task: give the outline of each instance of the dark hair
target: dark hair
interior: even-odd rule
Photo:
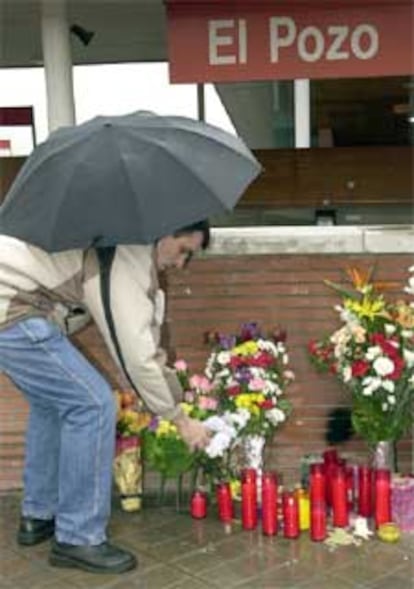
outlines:
[[[210,243],[210,226],[209,221],[207,219],[188,225],[176,231],[174,235],[177,236],[185,234],[188,234],[196,232],[201,232],[203,237],[201,246],[203,250],[207,249]]]

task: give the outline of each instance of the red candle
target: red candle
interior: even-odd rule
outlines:
[[[362,465],[360,465],[358,469],[358,512],[360,516],[367,517],[372,517],[372,471],[370,467]]]
[[[284,534],[284,538],[297,538],[299,535],[299,517],[298,500],[296,495],[292,492],[284,492],[282,498],[283,512]]]
[[[326,501],[328,506],[332,506],[332,475],[339,460],[336,448],[327,448],[323,453],[324,466],[325,478],[325,485]]]
[[[262,530],[264,535],[273,535],[277,534],[277,480],[275,474],[268,472],[264,472],[262,476]]]
[[[242,527],[247,530],[255,529],[257,526],[257,495],[256,472],[254,469],[246,469],[242,471],[242,477],[241,492],[242,498],[241,511]]]
[[[346,486],[347,497],[348,511],[353,511],[354,507],[354,470],[353,466],[346,466],[345,470]]]
[[[327,522],[326,509],[326,505],[324,501],[311,502],[311,517],[310,534],[311,540],[316,542],[323,541],[326,537],[327,531],[326,526]]]
[[[191,498],[190,507],[190,512],[192,517],[196,519],[201,519],[206,517],[207,513],[207,501],[206,494],[199,490],[194,492]]]
[[[390,471],[386,469],[377,469],[375,472],[375,507],[374,511],[375,523],[377,527],[384,523],[391,521],[391,491],[390,484],[391,480]]]
[[[325,479],[324,466],[323,464],[316,463],[311,465],[310,470],[310,497],[311,501],[316,502],[325,502],[325,487],[326,483]]]
[[[338,465],[332,473],[331,481],[333,517],[333,525],[336,527],[346,527],[349,523],[347,499],[347,493],[345,472],[344,468]]]
[[[233,507],[231,491],[230,484],[227,482],[222,482],[217,485],[216,492],[219,519],[224,522],[227,523],[231,522],[233,515]]]
[[[323,452],[323,456],[324,464],[336,464],[338,461],[338,457],[337,450],[334,448],[328,448]]]

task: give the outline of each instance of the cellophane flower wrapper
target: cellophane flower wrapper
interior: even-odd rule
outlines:
[[[124,511],[138,511],[141,507],[141,501],[143,490],[143,477],[141,443],[143,430],[151,420],[150,414],[144,411],[142,403],[138,398],[134,391],[126,389],[114,391],[117,411],[116,438],[115,443],[115,456],[113,464],[113,474],[116,487],[120,495],[121,506]]]
[[[120,495],[121,505],[122,509],[126,511],[137,511],[141,509],[143,486],[141,452],[141,444],[139,436],[128,436],[130,437],[117,436],[116,441],[116,446],[115,457],[113,466],[114,480]]]

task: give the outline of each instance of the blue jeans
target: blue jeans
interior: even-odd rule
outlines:
[[[22,507],[23,515],[35,518],[44,519],[55,517],[56,539],[60,542],[79,545],[96,545],[106,540],[106,526],[110,515],[112,468],[115,440],[116,409],[113,394],[107,382],[74,346],[56,325],[43,318],[28,318],[0,332],[0,371],[4,371],[27,398],[30,408],[26,440],[26,453],[24,475],[24,497]]]

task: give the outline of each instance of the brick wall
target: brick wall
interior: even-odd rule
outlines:
[[[377,263],[376,279],[389,282],[395,294],[399,293],[407,278],[406,270],[413,262],[412,255],[291,255],[223,256],[194,261],[189,269],[169,276],[167,281],[169,297],[167,330],[169,344],[177,357],[186,359],[194,371],[201,371],[209,352],[203,342],[204,331],[236,332],[243,321],[253,320],[259,322],[264,329],[271,329],[277,325],[287,329],[291,364],[297,378],[287,393],[294,404],[294,411],[288,422],[276,434],[266,453],[267,464],[282,473],[285,481],[290,483],[298,480],[300,458],[305,453],[321,451],[325,447],[324,436],[327,412],[338,405],[346,405],[349,399],[332,377],[317,374],[307,359],[306,345],[310,338],[317,338],[337,326],[337,317],[332,307],[338,302],[337,296],[322,283],[325,278],[339,282],[344,279],[344,269],[350,265],[369,266]],[[23,438],[27,408],[24,399],[5,377],[0,377],[0,490],[21,487],[21,473],[23,450]],[[104,371],[114,386],[124,386],[124,381],[106,352],[103,342],[95,328],[91,325],[76,338],[76,342],[96,365]],[[407,472],[411,470],[411,437],[399,442],[398,456],[400,469]],[[343,452],[357,458],[366,458],[366,446],[356,438],[342,447]]]
[[[266,330],[278,325],[287,329],[291,364],[297,379],[287,392],[294,405],[294,411],[289,420],[277,433],[267,451],[267,463],[283,473],[285,481],[298,481],[300,457],[305,453],[321,451],[325,447],[324,436],[327,412],[338,405],[346,405],[349,398],[332,376],[317,374],[308,360],[306,346],[309,339],[319,337],[337,326],[337,315],[333,308],[338,301],[337,295],[323,284],[323,280],[344,281],[344,268],[350,265],[365,267],[377,264],[376,279],[389,282],[396,295],[407,281],[407,267],[413,264],[413,255],[287,255],[223,256],[195,262],[189,271],[171,276],[169,283],[169,324],[171,343],[179,356],[185,358],[194,370],[201,369],[209,352],[202,342],[204,332],[210,330],[230,333],[236,331],[242,322],[250,320],[258,321]],[[400,441],[398,453],[400,469],[407,471],[411,470],[411,438]],[[342,451],[358,458],[366,457],[366,446],[356,438],[342,446]]]

